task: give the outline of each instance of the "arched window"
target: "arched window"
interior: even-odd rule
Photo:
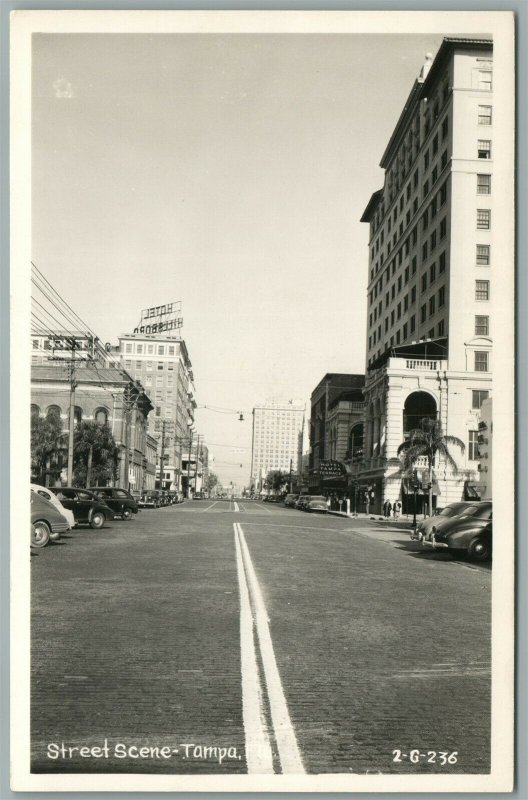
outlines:
[[[434,397],[426,392],[420,391],[410,393],[405,402],[403,414],[403,428],[404,436],[407,436],[411,430],[420,428],[421,420],[425,418],[436,420],[437,416],[437,405]]]
[[[107,409],[103,408],[98,408],[95,412],[94,416],[97,424],[102,426],[107,424],[108,420],[108,413]]]
[[[40,415],[40,408],[39,406],[35,404],[31,404],[31,416],[32,418],[37,417]]]
[[[349,443],[348,448],[349,456],[353,464],[361,462],[363,454],[364,427],[363,423],[357,423],[351,430],[349,436]]]
[[[47,410],[46,415],[47,418],[56,417],[60,419],[61,415],[61,410],[59,406],[57,405],[50,405]]]
[[[75,406],[74,411],[74,427],[79,427],[82,421],[82,408]]]

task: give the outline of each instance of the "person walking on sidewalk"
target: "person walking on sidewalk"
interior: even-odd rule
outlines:
[[[398,500],[394,502],[393,511],[394,519],[398,519],[400,515],[401,507],[401,502]]]
[[[386,511],[385,515],[387,519],[390,518],[392,509],[392,505],[390,501],[391,500],[387,500],[385,505]]]

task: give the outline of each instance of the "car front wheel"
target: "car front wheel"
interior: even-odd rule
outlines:
[[[33,524],[33,528],[32,539],[31,543],[33,547],[40,548],[44,547],[49,543],[50,539],[50,529],[46,522],[42,521],[39,521]]]
[[[130,509],[128,508],[123,508],[122,513],[122,519],[127,521],[131,519],[132,513]]]
[[[488,561],[491,556],[491,549],[489,544],[481,537],[476,537],[470,544],[468,548],[468,554],[471,559],[477,561]]]
[[[105,515],[101,512],[97,511],[92,514],[90,521],[90,526],[94,529],[99,529],[103,527],[105,522]]]

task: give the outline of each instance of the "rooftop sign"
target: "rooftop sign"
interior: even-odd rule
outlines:
[[[152,334],[181,329],[183,322],[181,300],[161,305],[148,308],[142,310],[139,325],[134,329],[134,333],[139,333]]]

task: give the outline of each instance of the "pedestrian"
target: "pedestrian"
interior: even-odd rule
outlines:
[[[394,518],[397,519],[399,518],[401,509],[401,503],[398,499],[394,504],[393,509]]]
[[[386,518],[390,518],[392,509],[392,504],[390,500],[387,500],[386,503]]]
[[[383,508],[385,518],[387,518],[389,517],[389,513],[388,508],[389,502],[387,499],[384,503]]]

